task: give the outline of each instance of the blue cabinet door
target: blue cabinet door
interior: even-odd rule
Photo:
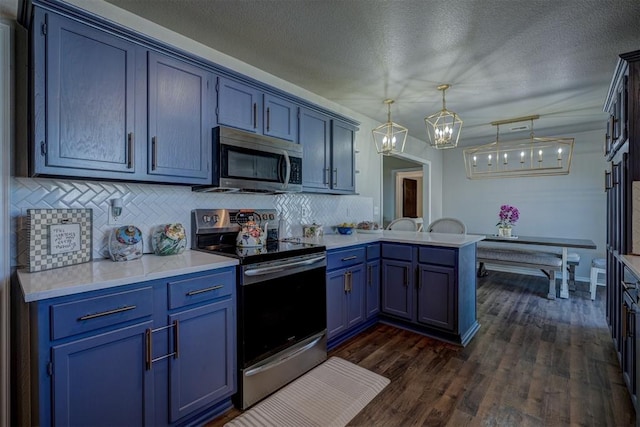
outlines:
[[[327,294],[327,334],[328,340],[336,336],[345,331],[347,327],[345,319],[347,310],[346,285],[346,269],[341,269],[327,274],[326,290]]]
[[[355,192],[355,128],[342,122],[336,120],[332,120],[332,133],[331,176],[331,186],[333,190],[338,190],[342,192]]]
[[[455,268],[442,266],[423,264],[418,264],[417,305],[417,321],[420,323],[440,328],[452,332],[456,330],[456,320],[455,316],[457,304],[455,298]]]
[[[233,299],[226,299],[214,303],[189,309],[169,315],[169,324],[178,321],[177,331],[170,343],[169,353],[174,350],[176,335],[178,339],[177,348],[179,354],[170,360],[169,404],[170,422],[174,422],[187,414],[214,404],[223,398],[231,396],[236,391],[236,362],[235,358],[236,338],[236,321]]]
[[[70,19],[36,8],[34,26],[34,124],[34,174],[133,179],[136,169],[134,149],[136,110],[139,116],[144,116],[144,104],[135,104],[144,101],[144,96],[138,97],[136,83],[136,66],[144,66],[144,51],[136,45],[120,38]],[[46,31],[40,31],[46,22]]]
[[[298,106],[292,102],[276,96],[264,94],[264,120],[263,133],[266,135],[294,142],[296,142],[298,137]]]
[[[382,259],[382,273],[381,277],[382,289],[381,295],[382,299],[381,309],[383,313],[409,320],[413,320],[414,316],[413,302],[414,292],[412,274],[412,262],[386,259]]]
[[[152,417],[154,400],[153,395],[153,371],[145,369],[145,331],[153,325],[149,321],[52,347],[53,381],[52,385],[53,399],[53,424],[61,426],[133,426],[156,425]]]
[[[262,110],[261,97],[261,92],[251,86],[223,77],[219,77],[217,86],[218,94],[217,119],[219,124],[233,127],[256,133],[262,128],[261,114]]]
[[[380,312],[380,260],[376,260],[367,262],[366,283],[366,318],[368,319],[376,315]]]
[[[302,165],[303,187],[307,190],[326,190],[330,188],[330,118],[323,114],[307,109],[301,108],[299,115],[299,141],[303,146],[303,160]]]
[[[365,321],[366,317],[365,299],[366,295],[366,282],[364,264],[360,264],[354,267],[353,267],[348,270],[349,290],[346,295],[347,300],[346,323],[347,328],[355,327]]]
[[[201,184],[209,182],[211,178],[210,162],[212,121],[209,111],[210,98],[209,91],[209,81],[212,77],[208,71],[176,59],[154,52],[148,52],[148,143],[147,147],[148,157],[148,174],[161,176],[163,181],[193,184]]]

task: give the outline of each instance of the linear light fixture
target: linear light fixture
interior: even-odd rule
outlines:
[[[539,115],[528,116],[491,122],[497,129],[495,142],[487,144],[463,149],[467,178],[472,179],[544,176],[569,174],[573,150],[574,138],[539,138],[534,136],[533,121],[539,118]],[[499,141],[499,126],[524,121],[531,121],[531,129],[530,138],[510,141]]]

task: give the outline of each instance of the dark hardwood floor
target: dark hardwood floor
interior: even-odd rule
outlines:
[[[478,316],[481,328],[466,348],[462,348],[389,326],[378,324],[330,352],[329,356],[338,356],[392,379],[391,383],[362,411],[348,424],[355,426],[404,426],[417,425],[440,426],[557,426],[570,425],[593,426],[626,426],[635,424],[635,413],[623,379],[605,319],[605,288],[598,287],[596,302],[589,299],[588,284],[578,283],[569,300],[546,300],[548,281],[544,278],[496,272],[491,272],[488,276],[478,280]],[[210,423],[209,427],[220,426],[240,413],[234,409]]]

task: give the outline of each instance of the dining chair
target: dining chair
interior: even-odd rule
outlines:
[[[466,225],[461,221],[455,218],[441,218],[436,220],[429,224],[426,230],[428,232],[444,233],[457,234],[467,234]]]
[[[420,223],[419,225],[415,218],[405,217],[397,218],[390,222],[386,228],[387,230],[402,231],[419,231]]]

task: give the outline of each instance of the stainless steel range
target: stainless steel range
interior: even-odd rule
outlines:
[[[221,209],[213,210],[197,209],[192,212],[192,248],[238,259],[240,263],[237,273],[238,389],[234,402],[240,408],[244,410],[323,361],[327,359],[326,318],[326,250],[325,246],[295,242],[278,241],[277,216],[276,210],[253,210],[249,209],[233,210]],[[249,222],[256,223],[266,229],[267,241],[264,246],[248,248],[236,247],[236,238],[243,225]]]

